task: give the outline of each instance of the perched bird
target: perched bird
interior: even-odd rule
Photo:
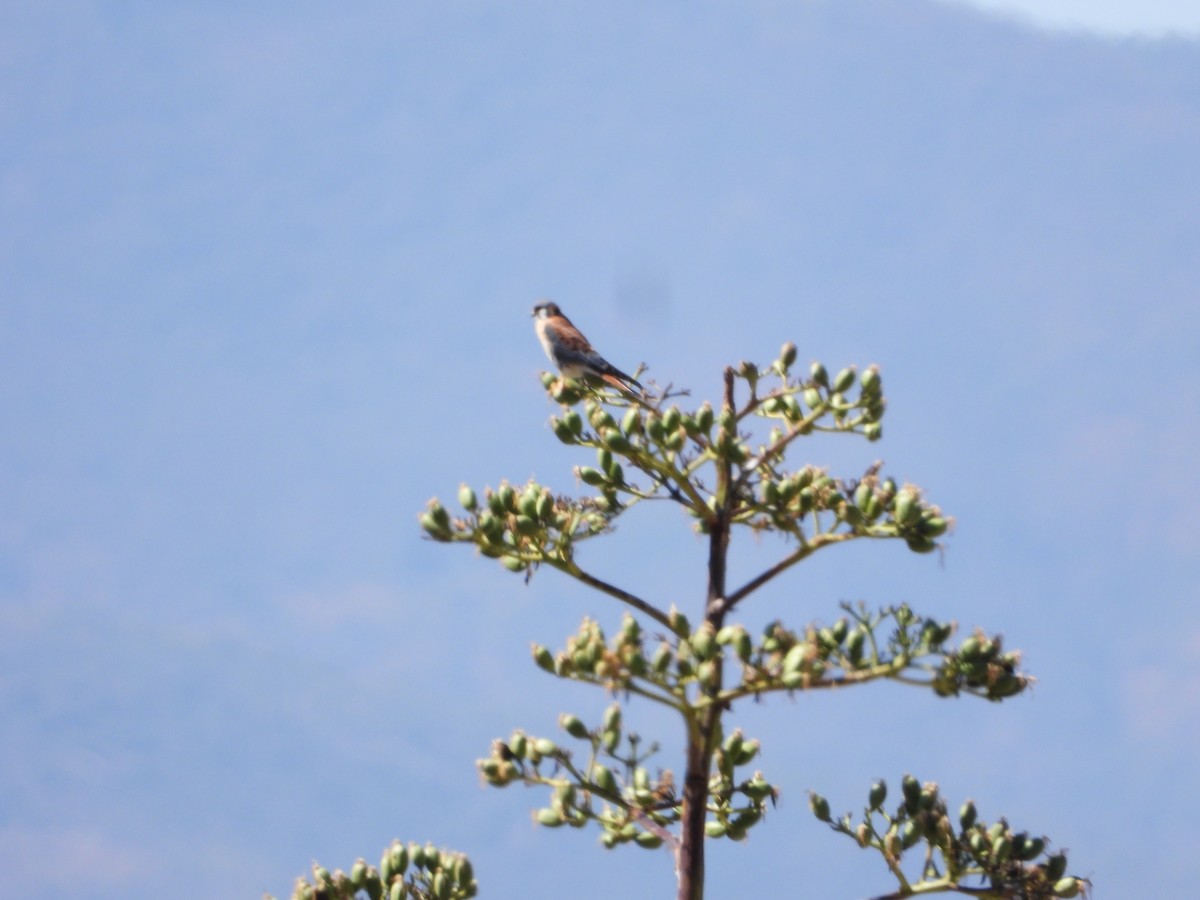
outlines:
[[[627,385],[632,385],[640,390],[640,383],[605,360],[553,302],[543,302],[533,307],[536,333],[547,355],[565,377],[572,379],[579,379],[584,376],[595,376],[619,388],[627,389]]]

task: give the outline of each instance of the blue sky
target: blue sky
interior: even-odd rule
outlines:
[[[621,611],[548,572],[527,586],[486,561],[420,540],[415,516],[429,495],[531,475],[566,491],[578,457],[551,436],[529,306],[554,297],[614,361],[713,397],[723,364],[768,359],[790,338],[804,360],[882,365],[890,403],[881,445],[817,440],[796,455],[850,477],[881,455],[888,471],[921,484],[959,522],[942,563],[889,547],[846,548],[782,578],[746,609],[747,621],[833,619],[839,600],[895,603],[1003,633],[1041,680],[1033,695],[999,706],[936,699],[889,685],[747,709],[736,718],[764,743],[763,770],[785,789],[781,810],[743,846],[713,849],[712,896],[738,896],[752,870],[757,896],[868,896],[889,886],[883,866],[811,820],[804,791],[821,789],[837,810],[858,805],[871,779],[912,773],[1061,843],[1103,896],[1186,896],[1200,877],[1191,837],[1200,723],[1197,496],[1200,179],[1200,50],[1187,9],[1166,26],[1049,30],[960,4],[863,2],[793,4],[353,4],[4,4],[0,14],[0,626],[0,853],[13,894],[45,898],[85,884],[93,897],[283,895],[312,858],[342,867],[402,836],[470,852],[487,896],[559,897],[566,883],[666,896],[672,880],[665,853],[601,851],[593,834],[535,831],[527,818],[538,794],[481,789],[472,762],[515,726],[547,734],[560,710],[599,712],[607,698],[542,676],[527,660],[530,640],[558,646],[588,612],[612,626]],[[590,566],[663,602],[699,603],[703,547],[669,510],[651,510],[585,551]],[[675,726],[634,704],[628,718],[671,748]],[[744,576],[772,559],[773,545],[740,544],[733,569]]]
[[[1038,26],[1058,30],[1084,31],[1113,37],[1180,34],[1197,35],[1200,31],[1200,8],[1184,0],[1077,0],[945,0],[952,3],[964,3],[1002,16],[1013,17]]]

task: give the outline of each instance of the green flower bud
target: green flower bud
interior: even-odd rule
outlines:
[[[534,747],[538,754],[544,758],[549,757],[554,757],[559,753],[559,749],[555,742],[547,738],[539,738],[534,743]]]
[[[1049,857],[1044,865],[1048,880],[1056,882],[1064,875],[1067,862],[1066,854],[1060,852]]]
[[[553,807],[548,807],[537,810],[534,817],[537,824],[550,828],[556,828],[566,823],[562,811]]]
[[[831,821],[829,802],[822,796],[811,791],[809,795],[810,808],[815,817],[819,820],[825,822]]]
[[[740,629],[735,637],[734,648],[739,660],[745,663],[749,662],[753,650],[752,641],[748,633],[744,629]]]
[[[715,820],[710,820],[705,823],[705,832],[707,837],[717,839],[725,836],[727,828],[724,824]]]
[[[929,783],[923,789],[919,797],[918,806],[919,810],[930,810],[934,805],[938,796],[937,784]]]
[[[389,900],[405,900],[408,894],[407,886],[405,882],[401,880],[394,881],[389,890]]]
[[[959,818],[961,827],[964,832],[968,830],[975,824],[977,817],[977,811],[975,805],[972,800],[967,800],[961,807],[959,813]]]
[[[691,637],[689,641],[694,655],[700,660],[706,660],[711,659],[716,651],[717,645],[712,624],[706,621],[697,630]]]
[[[611,770],[602,765],[598,764],[593,768],[591,776],[592,783],[602,792],[609,795],[619,795],[619,790],[616,779]]]
[[[514,509],[515,491],[513,487],[507,483],[502,483],[496,492],[496,495],[501,508],[501,512],[506,512]]]
[[[870,500],[874,494],[873,488],[869,481],[863,480],[857,486],[853,494],[853,504],[860,509],[865,511]]]
[[[920,513],[919,502],[917,495],[912,489],[904,488],[896,495],[893,505],[893,517],[896,523],[902,526],[911,524]]]
[[[905,806],[911,814],[917,812],[921,791],[921,785],[919,781],[910,774],[906,774],[902,780],[902,790],[905,800]]]
[[[861,660],[864,652],[866,635],[864,631],[857,627],[849,633],[846,643],[846,654],[852,664],[857,665]]]
[[[904,822],[900,832],[901,845],[903,849],[908,849],[915,845],[922,837],[921,830],[913,820],[909,820]]]
[[[419,518],[419,522],[423,530],[434,539],[440,541],[446,541],[450,540],[448,528],[440,523],[431,513],[422,513]]]
[[[1002,834],[993,840],[991,848],[991,857],[997,862],[1004,862],[1008,860],[1010,856],[1012,848],[1012,843],[1007,835]]]
[[[748,810],[737,815],[731,823],[731,832],[735,830],[742,835],[761,820],[762,816],[762,812],[758,810]]]
[[[601,472],[594,468],[588,467],[576,467],[576,475],[586,484],[592,486],[596,486],[602,484],[606,481],[605,475]]]
[[[918,553],[928,553],[937,549],[937,544],[933,539],[917,534],[906,536],[905,541],[908,548],[912,551]]]
[[[882,426],[877,422],[873,422],[865,425],[863,429],[863,433],[867,440],[873,442],[878,441],[882,436]]]
[[[585,739],[589,736],[587,728],[579,718],[571,714],[563,713],[559,719],[559,725],[570,735],[578,739]]]
[[[630,435],[638,433],[642,431],[642,422],[639,408],[635,406],[629,408],[623,418],[622,422],[621,429],[626,435]]]
[[[414,842],[410,842],[408,846],[410,859],[412,866],[416,869],[425,868],[425,851],[420,845]]]
[[[873,783],[869,793],[869,808],[872,810],[878,810],[886,800],[887,794],[887,788],[885,780],[880,780]]]
[[[698,429],[702,432],[707,433],[712,427],[714,414],[712,405],[706,402],[699,408],[696,414],[696,424]]]
[[[726,738],[722,745],[722,749],[728,759],[734,759],[740,752],[742,748],[744,740],[743,734],[739,728]]]
[[[789,394],[784,397],[782,402],[784,415],[791,421],[796,421],[802,418],[803,413],[799,403],[796,399],[794,395]]]
[[[576,442],[577,435],[565,419],[551,418],[551,426],[555,435],[562,443],[570,445]]]
[[[520,731],[515,731],[510,738],[508,745],[511,752],[514,757],[525,757],[528,743],[526,736]]]
[[[459,502],[462,507],[469,511],[475,510],[477,506],[477,498],[475,493],[470,486],[464,483],[460,487],[458,495]]]
[[[946,518],[939,516],[930,516],[923,519],[918,526],[919,532],[923,535],[931,538],[939,536],[945,533],[949,526],[949,522]]]
[[[669,623],[672,630],[677,635],[682,638],[687,638],[690,634],[690,624],[685,614],[673,607],[670,612],[669,617]]]
[[[583,419],[576,410],[569,410],[564,415],[561,420],[573,435],[578,436],[582,435],[583,427]]]
[[[797,673],[802,670],[814,654],[815,648],[806,642],[802,641],[793,646],[786,655],[783,663],[782,670],[785,675]]]
[[[665,431],[662,422],[660,418],[649,418],[646,423],[645,428],[647,436],[653,441],[660,444],[664,440]]]
[[[805,405],[814,410],[820,407],[824,402],[822,395],[816,388],[808,388],[803,393],[803,401]]]
[[[627,453],[631,450],[632,446],[629,440],[616,429],[607,429],[602,433],[602,438],[607,446],[614,452],[623,454]]]
[[[827,372],[824,366],[819,362],[814,361],[810,367],[810,377],[815,384],[828,389],[829,385]],[[810,406],[815,404],[809,404]]]
[[[978,635],[974,634],[964,639],[959,648],[957,655],[964,661],[971,661],[983,658],[983,642]]]
[[[744,741],[739,752],[733,760],[735,765],[739,767],[749,764],[757,755],[761,746],[761,742],[756,739],[748,741]]]
[[[774,795],[774,787],[762,777],[761,773],[756,772],[754,777],[741,787],[742,792],[753,800],[758,801],[762,800],[769,795]]]
[[[1031,837],[1023,832],[1013,838],[1013,857],[1019,861],[1026,862],[1036,859],[1045,848],[1045,840],[1040,837]]]
[[[455,859],[452,869],[455,878],[460,884],[464,885],[468,884],[474,879],[473,866],[468,857],[461,855]]]
[[[888,856],[894,859],[899,857],[902,849],[901,842],[899,836],[895,830],[889,830],[885,835],[883,841],[884,848]]]
[[[856,368],[852,365],[841,370],[835,377],[832,383],[831,388],[834,393],[843,393],[853,385],[856,374]]]
[[[780,495],[778,487],[774,481],[768,480],[764,480],[760,486],[760,493],[763,504],[769,506],[773,506],[779,503]]]
[[[881,389],[881,381],[878,366],[871,365],[864,371],[860,380],[862,391],[864,395],[877,396]]]
[[[736,426],[736,417],[733,411],[730,407],[723,406],[722,410],[718,418],[719,429],[724,433],[732,433]]]
[[[609,706],[605,711],[603,718],[603,728],[620,730],[622,722],[621,707],[615,703]]]
[[[392,843],[388,853],[391,865],[391,872],[395,875],[402,875],[407,868],[409,860],[407,848],[404,844],[397,840]]]
[[[644,831],[639,831],[634,840],[638,846],[649,849],[655,849],[661,846],[663,842],[663,838],[656,834]]]
[[[368,896],[368,900],[382,900],[383,892],[383,883],[379,871],[373,867],[369,867],[367,871],[363,888]]]
[[[360,857],[354,864],[349,875],[348,880],[350,884],[356,891],[362,888],[365,884],[367,873],[367,865],[364,859]]]
[[[671,662],[673,654],[669,645],[662,642],[656,652],[651,664],[654,671],[661,675],[667,670]]]
[[[794,343],[788,341],[782,345],[779,358],[781,364],[784,371],[791,367],[795,362],[797,355],[797,349]]]
[[[662,425],[665,433],[669,434],[678,430],[681,423],[681,410],[676,406],[672,406],[662,415]]]
[[[1081,889],[1081,880],[1068,876],[1057,881],[1054,885],[1054,896],[1062,898],[1073,898],[1079,894]]]
[[[441,855],[439,850],[431,843],[427,843],[424,848],[424,859],[423,866],[430,870],[438,868],[441,862]]]

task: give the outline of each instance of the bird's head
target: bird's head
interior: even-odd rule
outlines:
[[[556,303],[546,301],[535,305],[532,311],[532,316],[536,318],[543,319],[553,317],[562,316],[562,312]]]

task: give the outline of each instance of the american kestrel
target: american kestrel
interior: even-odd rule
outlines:
[[[599,378],[619,388],[626,388],[626,384],[642,389],[640,383],[611,364],[598,354],[584,336],[563,314],[558,305],[552,302],[542,302],[533,308],[536,333],[547,355],[566,378],[577,379],[589,375]]]

